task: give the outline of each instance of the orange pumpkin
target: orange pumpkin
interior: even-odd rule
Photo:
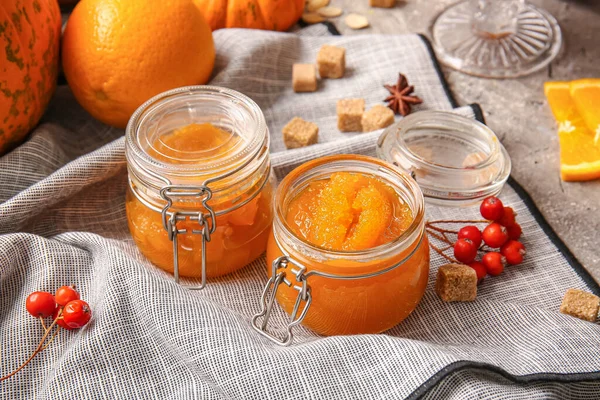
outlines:
[[[48,104],[56,86],[59,62],[59,50],[61,23],[61,16],[57,0],[2,0],[0,7],[0,66],[0,155],[21,141],[32,128],[38,123]]]
[[[212,30],[223,28],[246,28],[281,31],[287,30],[301,17],[305,4],[305,0],[195,0],[204,14]]]

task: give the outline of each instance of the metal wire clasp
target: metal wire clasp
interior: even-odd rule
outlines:
[[[188,229],[177,229],[177,222],[188,220],[197,222],[201,229],[192,229],[191,234],[200,234],[202,238],[201,252],[202,262],[201,268],[202,278],[200,286],[191,286],[183,285],[187,288],[193,290],[202,290],[206,285],[206,243],[211,241],[211,234],[215,233],[216,225],[216,218],[214,210],[206,203],[212,198],[212,191],[206,186],[190,186],[170,185],[163,187],[160,191],[160,196],[167,202],[161,213],[163,226],[173,244],[174,270],[174,278],[176,283],[179,283],[178,240],[178,235],[188,232]],[[198,211],[169,211],[173,204],[173,197],[183,197],[202,198],[201,203],[206,212]]]
[[[305,273],[307,268],[305,267],[288,256],[281,256],[273,261],[272,266],[272,273],[262,293],[261,300],[261,311],[253,317],[252,322],[253,328],[262,335],[280,345],[285,346],[289,345],[293,339],[293,335],[292,331],[293,327],[301,323],[305,317],[312,301],[312,297]],[[298,291],[294,307],[290,315],[289,323],[287,324],[285,336],[281,339],[269,333],[266,329],[275,301],[278,288],[281,283],[293,288]],[[294,285],[285,276],[289,273],[293,274],[298,285]],[[291,263],[299,268],[288,267]],[[301,302],[305,303],[300,313]],[[258,321],[262,316],[262,322]]]

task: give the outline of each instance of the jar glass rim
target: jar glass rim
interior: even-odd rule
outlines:
[[[253,100],[241,93],[231,89],[221,87],[200,85],[182,87],[170,90],[153,97],[140,106],[131,117],[126,128],[126,156],[130,164],[134,164],[139,168],[161,176],[196,176],[225,174],[235,166],[249,162],[257,156],[268,141],[268,130],[264,116],[260,108]],[[152,156],[142,144],[144,140],[148,141],[145,130],[157,114],[166,112],[176,107],[184,108],[203,101],[219,104],[223,103],[224,107],[234,110],[235,116],[243,120],[245,124],[237,124],[246,132],[241,133],[233,127],[232,134],[237,134],[245,139],[241,143],[218,157],[207,159],[198,158],[197,162],[183,163],[170,163]],[[202,107],[198,106],[196,110],[202,111]],[[228,118],[224,115],[220,120]]]
[[[460,173],[466,169],[485,168],[493,164],[497,161],[500,148],[500,144],[494,132],[487,126],[476,120],[467,118],[458,114],[440,111],[427,110],[406,116],[397,126],[397,133],[395,137],[399,149],[404,152],[405,156],[409,157],[422,167],[426,167],[431,170],[439,170],[448,173],[456,172]],[[401,130],[407,131],[424,126],[430,125],[434,121],[440,123],[449,122],[466,124],[477,133],[480,137],[485,139],[490,149],[488,153],[478,162],[467,167],[462,166],[458,167],[450,165],[441,165],[425,158],[411,149],[407,144],[405,139],[406,135],[400,134]]]
[[[458,206],[474,204],[489,196],[498,195],[510,175],[511,167],[510,156],[493,131],[486,125],[474,119],[463,116],[455,112],[426,110],[414,113],[404,118],[399,122],[385,129],[377,142],[377,153],[379,158],[395,165],[415,177],[428,203],[446,206]]]
[[[410,176],[400,169],[386,162],[373,157],[351,154],[322,157],[305,163],[290,172],[280,183],[275,195],[275,218],[274,223],[285,232],[286,238],[291,238],[293,245],[300,246],[332,258],[352,260],[362,260],[366,257],[380,257],[397,253],[401,249],[412,244],[416,234],[420,236],[423,227],[424,219],[424,199],[420,188]],[[413,219],[407,229],[394,240],[369,249],[354,251],[332,250],[315,245],[294,233],[287,222],[285,205],[287,200],[298,194],[305,187],[305,183],[330,176],[332,172],[326,169],[339,167],[341,171],[374,174],[395,189],[401,191],[403,195],[410,196],[410,207],[413,214]],[[291,185],[300,185],[294,190],[290,190]]]

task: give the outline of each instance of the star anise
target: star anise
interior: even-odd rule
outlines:
[[[396,114],[401,114],[403,117],[411,113],[411,105],[423,103],[421,98],[411,94],[414,90],[414,86],[408,84],[407,78],[402,74],[400,73],[396,85],[383,85],[391,94],[383,101],[388,102],[388,107]]]

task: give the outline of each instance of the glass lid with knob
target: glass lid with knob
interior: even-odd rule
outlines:
[[[498,194],[510,175],[511,163],[509,155],[492,130],[480,122],[451,112],[435,111],[422,111],[410,115],[384,130],[377,143],[378,157],[399,167],[410,173],[419,185],[428,203],[447,206],[464,206],[474,204],[489,196]]]
[[[562,35],[560,27],[555,18],[546,11],[531,4],[524,0],[463,0],[452,4],[437,16],[431,28],[431,35],[436,53],[441,62],[452,68],[468,74],[489,78],[512,78],[526,75],[544,68],[559,54],[562,44]]]

